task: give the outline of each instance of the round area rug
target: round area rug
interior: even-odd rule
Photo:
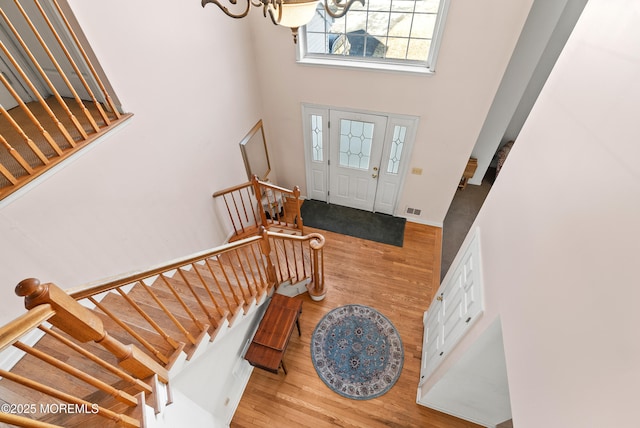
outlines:
[[[311,342],[311,353],[313,364],[319,376],[329,388],[341,395],[352,399],[363,400],[377,397],[387,392],[396,382],[401,372],[404,354],[401,338],[393,325],[386,317],[370,307],[359,305],[347,305],[332,310],[323,317],[314,330]]]

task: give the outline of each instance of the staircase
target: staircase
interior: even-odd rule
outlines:
[[[199,359],[205,361],[221,340],[235,330],[250,333],[273,292],[294,296],[307,291],[314,300],[321,300],[325,295],[322,250],[324,239],[320,234],[303,235],[297,195],[275,186],[261,184],[255,179],[250,188],[242,185],[219,195],[243,207],[241,212],[229,209],[230,222],[235,225],[231,243],[158,266],[66,291],[51,283],[44,283],[32,278],[20,281],[15,292],[24,298],[28,312],[0,329],[0,423],[24,427],[123,426],[129,427],[174,426],[176,414],[185,411],[192,415],[200,413],[203,426],[225,426],[228,421],[221,421],[188,398],[183,390],[174,394],[170,382],[180,375],[198,367]],[[250,211],[255,214],[253,225],[248,221]],[[233,192],[247,192],[239,198]]]

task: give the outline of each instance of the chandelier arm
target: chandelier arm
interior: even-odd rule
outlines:
[[[265,15],[267,9],[270,17],[274,25],[278,25],[282,18],[282,0],[272,0],[268,2],[271,7],[267,8],[268,4],[265,2]],[[276,18],[275,13],[278,13]]]
[[[202,7],[205,7],[207,4],[212,3],[218,6],[227,16],[238,19],[246,17],[248,15],[251,5],[251,0],[246,0],[247,4],[245,10],[239,14],[235,14],[230,11],[227,7],[222,5],[218,0],[202,0]],[[232,4],[237,4],[237,0],[228,0]]]
[[[324,0],[324,8],[328,15],[334,18],[340,18],[344,16],[352,6],[356,2],[360,2],[364,7],[365,1],[363,0],[350,0],[343,4],[340,0],[334,3],[338,8],[338,12],[331,11],[328,4],[328,0]]]

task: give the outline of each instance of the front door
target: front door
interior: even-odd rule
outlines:
[[[331,110],[330,115],[330,139],[329,174],[330,178],[329,193],[329,202],[336,204],[369,211],[373,211],[375,200],[387,118],[380,116]]]
[[[417,117],[335,110],[324,107],[303,105],[303,124],[305,148],[305,161],[307,181],[306,194],[308,198],[361,209],[395,215],[397,202],[407,170],[418,121]]]

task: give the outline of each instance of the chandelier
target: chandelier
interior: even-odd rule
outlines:
[[[298,28],[305,25],[311,21],[316,10],[319,1],[324,1],[324,8],[329,16],[335,18],[339,18],[344,16],[352,5],[357,1],[364,5],[364,0],[332,0],[330,4],[328,0],[246,0],[246,7],[238,13],[233,13],[225,6],[217,0],[202,0],[202,7],[209,3],[214,3],[228,16],[234,18],[242,18],[247,16],[252,5],[258,7],[262,7],[264,18],[268,14],[274,24],[284,26],[290,28],[293,34],[294,43],[297,43]],[[239,0],[226,0],[232,5],[236,5]]]

